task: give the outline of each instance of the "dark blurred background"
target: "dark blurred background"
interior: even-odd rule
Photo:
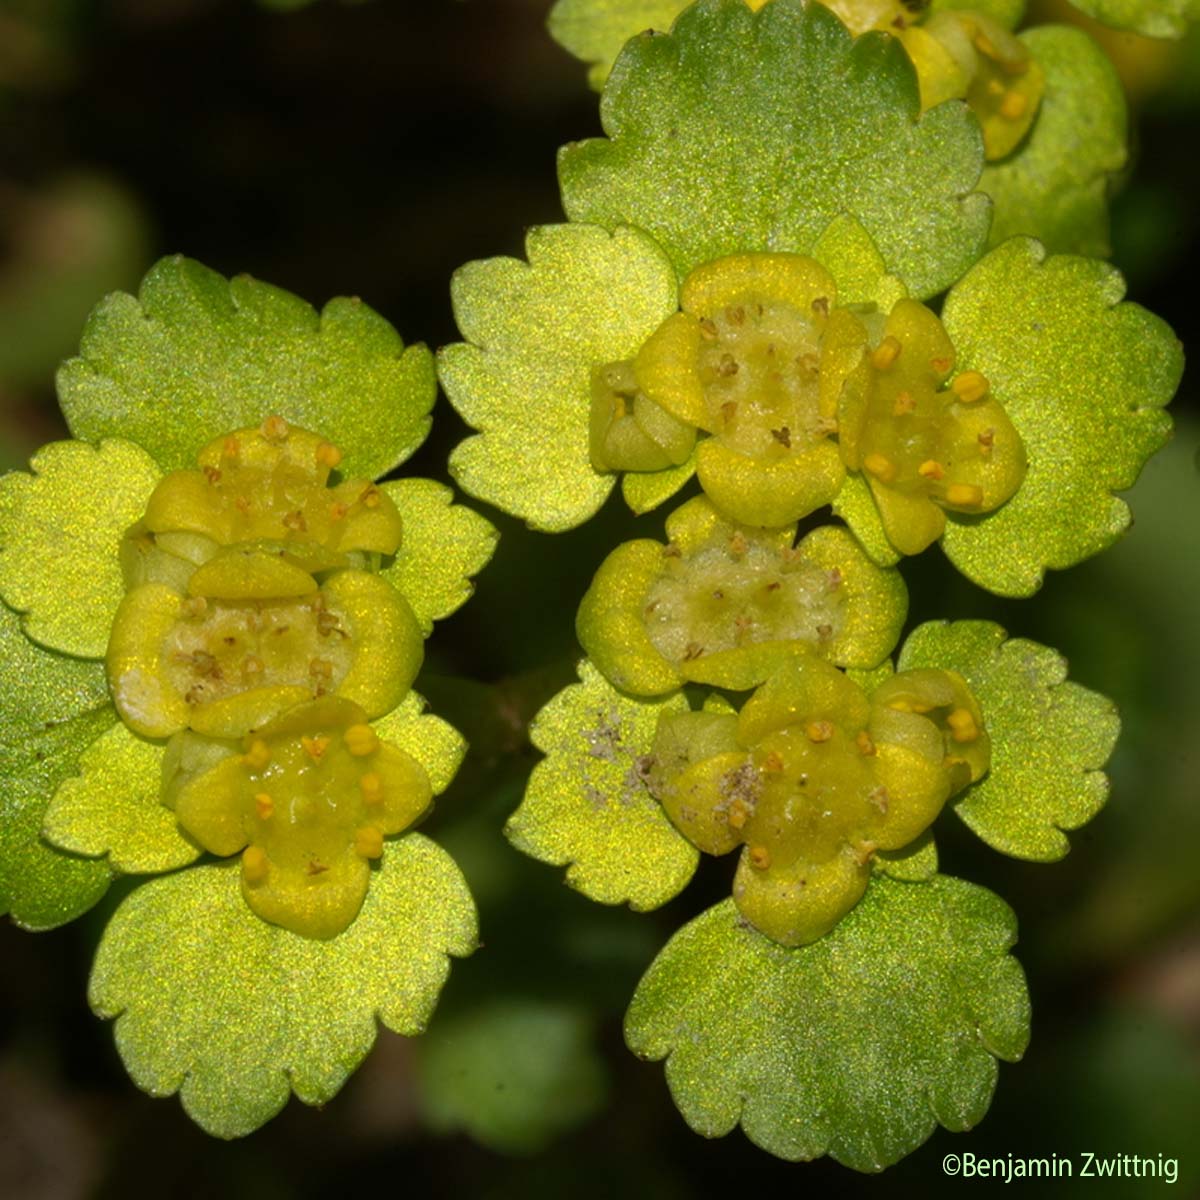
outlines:
[[[601,557],[622,537],[661,534],[661,515],[634,521],[615,500],[585,529],[550,539],[490,512],[505,534],[472,604],[437,628],[418,687],[472,739],[472,756],[427,826],[467,872],[480,906],[485,949],[455,968],[429,1035],[414,1042],[387,1033],[335,1102],[318,1112],[294,1102],[259,1134],[230,1145],[205,1137],[171,1100],[149,1100],[125,1078],[107,1026],[90,1015],[84,997],[91,952],[127,881],[73,927],[35,936],[0,921],[0,1197],[36,1200],[153,1195],[282,1198],[365,1188],[430,1195],[686,1197],[753,1187],[825,1188],[847,1195],[951,1194],[971,1183],[942,1177],[943,1154],[1163,1154],[1181,1159],[1174,1196],[1200,1196],[1200,519],[1196,401],[1185,380],[1176,441],[1147,468],[1132,497],[1138,525],[1116,549],[1049,582],[1032,602],[999,602],[962,581],[935,550],[906,565],[914,623],[937,617],[987,617],[1066,652],[1076,679],[1117,699],[1125,721],[1109,804],[1058,866],[1012,863],[984,848],[948,813],[937,826],[944,870],[995,888],[1017,911],[1034,1008],[1033,1045],[1022,1064],[1003,1066],[991,1115],[971,1135],[938,1134],[882,1177],[860,1177],[831,1163],[779,1164],[736,1133],[714,1143],[693,1136],[671,1105],[660,1065],[639,1064],[622,1046],[620,1017],[640,975],[672,931],[729,890],[730,861],[708,862],[686,893],[655,915],[601,908],[561,886],[560,873],[519,857],[499,834],[534,759],[524,736],[529,715],[572,675],[574,609]],[[0,465],[21,466],[35,447],[64,433],[53,399],[53,368],[75,349],[86,312],[105,291],[133,287],[154,257],[179,250],[227,274],[246,271],[321,304],[335,294],[359,294],[415,342],[454,339],[447,280],[465,260],[520,251],[524,227],[560,218],[553,164],[560,143],[600,132],[584,72],[543,33],[546,0],[274,0],[0,0]],[[1109,38],[1136,101],[1133,169],[1114,207],[1114,246],[1135,298],[1167,318],[1187,343],[1195,340],[1197,49]],[[404,470],[445,479],[445,458],[465,429],[442,400],[431,439]],[[1057,1181],[1045,1194],[1156,1195],[1162,1181]]]

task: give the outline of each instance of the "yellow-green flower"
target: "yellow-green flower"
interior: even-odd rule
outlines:
[[[649,785],[677,828],[701,851],[719,856],[743,846],[732,894],[743,916],[760,931],[783,945],[802,945],[823,936],[860,899],[869,881],[876,851],[901,851],[926,831],[950,795],[983,776],[991,759],[980,707],[959,675],[931,669],[888,678],[871,696],[835,668],[811,657],[788,663],[747,700],[739,713],[699,712],[660,715],[648,773]]]
[[[119,1019],[118,1038],[138,1082],[161,1095],[180,1089],[196,1120],[227,1137],[262,1124],[294,1089],[311,1102],[331,1096],[371,1042],[335,1036],[342,1067],[310,1076],[289,1040],[313,1013],[266,986],[278,963],[304,961],[335,986],[338,970],[356,980],[346,1013],[365,1005],[395,1027],[416,1032],[433,1008],[449,954],[468,953],[474,938],[474,907],[453,861],[410,829],[452,779],[466,745],[411,689],[433,621],[457,608],[492,551],[496,531],[430,480],[375,481],[422,441],[435,388],[428,350],[404,346],[388,325],[358,301],[334,301],[320,315],[287,294],[243,278],[231,283],[182,258],[162,261],[145,280],[140,298],[113,295],[93,313],[79,357],[60,372],[59,389],[75,440],[50,444],[0,483],[0,611],[11,733],[0,758],[11,800],[0,850],[0,900],[18,921],[34,928],[62,923],[91,905],[114,873],[171,873],[128,898],[104,937],[93,983],[93,1007]],[[165,1041],[157,1030],[178,993],[211,990],[218,943],[223,962],[253,978],[223,1022],[247,1041],[244,1051],[194,1027]],[[378,958],[359,963],[344,950],[357,922],[388,923],[410,941],[399,977]],[[275,1050],[249,1070],[260,1034]],[[142,974],[147,938],[154,940],[155,973]],[[422,893],[439,911],[426,919],[412,907]],[[204,1023],[209,1015],[187,1007],[176,1019]],[[227,862],[190,866],[206,854]]]
[[[688,502],[666,518],[667,545],[647,539],[622,544],[604,560],[582,602],[577,619],[578,639],[591,659],[614,685],[635,695],[662,695],[693,681],[741,691],[757,685],[793,655],[811,653],[840,666],[875,667],[894,649],[907,609],[907,592],[898,572],[874,565],[844,528],[820,527],[796,542],[796,525],[767,531],[726,520],[703,495]]]

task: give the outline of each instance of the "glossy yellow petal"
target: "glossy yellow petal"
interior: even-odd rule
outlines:
[[[701,329],[696,319],[685,313],[676,313],[663,322],[641,347],[634,361],[635,380],[641,392],[678,420],[696,428],[712,431],[713,423],[709,413],[699,372],[698,360],[701,338]]]
[[[710,261],[694,269],[684,282],[681,291],[681,307],[684,312],[700,317],[710,317],[724,307],[745,301],[749,297],[768,297],[805,313],[814,312],[814,307],[824,315],[836,308],[836,284],[827,270],[813,259],[797,254],[761,252],[731,255]]]
[[[187,588],[190,595],[223,600],[269,600],[298,597],[315,593],[318,585],[310,573],[279,555],[258,549],[239,549],[222,551],[192,573]]]
[[[164,660],[164,647],[169,635],[182,618],[183,596],[163,584],[146,584],[127,594],[119,606],[113,622],[106,658],[108,681],[114,703],[123,720],[133,731],[146,737],[163,738],[187,727],[191,711],[182,693],[167,678]]]

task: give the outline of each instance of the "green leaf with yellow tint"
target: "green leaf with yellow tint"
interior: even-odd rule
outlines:
[[[344,932],[329,941],[306,938],[259,919],[242,899],[238,864],[201,866],[150,881],[125,899],[104,933],[90,980],[90,1003],[99,1016],[116,1019],[115,1040],[128,1072],[138,1085],[155,1097],[179,1093],[186,1111],[207,1132],[226,1139],[246,1135],[277,1114],[293,1091],[304,1103],[321,1104],[334,1096],[374,1043],[378,1023],[409,1036],[424,1031],[449,970],[448,955],[465,956],[476,947],[476,917],[467,886],[452,859],[427,838],[411,833],[387,847],[358,916]]]
[[[1108,229],[1108,194],[1114,175],[1125,165],[1127,110],[1121,82],[1109,58],[1085,32],[1063,26],[1042,26],[1019,35],[1045,74],[1045,93],[1028,139],[1007,159],[985,166],[980,186],[993,200],[995,207],[990,239],[994,246],[1018,234],[1038,237],[1051,252],[1107,256],[1110,251]]]
[[[740,0],[701,0],[681,15],[670,35],[631,41],[613,69],[600,112],[607,137],[566,146],[559,161],[564,206],[572,221],[637,225],[665,246],[681,278],[697,265],[732,252],[764,250],[809,253],[833,218],[848,212],[867,230],[887,266],[918,297],[933,295],[957,279],[976,258],[986,240],[990,203],[974,192],[984,157],[978,126],[962,104],[942,105],[921,116],[915,72],[897,40],[874,32],[854,41],[834,15],[819,4],[774,0],[755,14]]]
[[[448,787],[461,764],[467,748],[465,740],[451,725],[426,710],[426,702],[420,695],[410,690],[400,705],[371,725],[379,738],[412,756],[424,769],[429,778],[433,794],[438,795]]]
[[[80,355],[59,369],[58,388],[63,411],[75,436],[89,440],[116,435],[140,444],[165,468],[193,467],[197,450],[222,433],[259,424],[267,415],[277,414],[336,443],[344,455],[340,470],[348,477],[379,477],[411,455],[427,435],[436,387],[431,353],[422,344],[406,348],[391,325],[357,298],[334,298],[319,312],[293,294],[243,275],[229,280],[192,260],[177,256],[160,260],[143,280],[138,297],[114,292],[95,308],[84,331]]]
[[[883,873],[894,879],[911,882],[923,882],[937,874],[939,862],[935,841],[931,829],[927,831],[907,847],[894,851],[877,851],[874,862],[875,870]]]
[[[40,833],[47,805],[61,781],[75,773],[79,757],[95,739],[118,720],[109,702],[103,664],[70,658],[40,649],[21,633],[17,616],[0,605],[0,775],[5,783],[0,795],[0,914],[8,912],[16,923],[30,929],[48,929],[70,921],[92,906],[105,892],[113,876],[108,864],[61,852],[43,840]]]
[[[1047,257],[1038,242],[1016,237],[989,253],[950,293],[941,316],[958,354],[957,368],[982,372],[1023,440],[1029,469],[1016,494],[999,509],[978,518],[950,512],[942,544],[950,560],[975,583],[1004,596],[1029,596],[1039,588],[1046,568],[1066,568],[1109,546],[1131,522],[1127,504],[1112,493],[1132,486],[1145,460],[1167,440],[1172,422],[1162,410],[1175,392],[1182,368],[1182,349],[1166,323],[1137,305],[1121,302],[1125,282],[1113,267],[1098,261],[1068,256]]]
[[[449,616],[469,598],[474,589],[470,579],[486,565],[494,551],[498,535],[491,523],[467,507],[453,504],[452,490],[432,480],[413,478],[386,482],[380,488],[394,501],[403,521],[402,544],[392,563],[381,572],[405,597],[427,636],[431,632],[434,620]]]
[[[907,639],[899,657],[899,669],[931,667],[956,671],[964,677],[980,705],[991,742],[991,770],[954,803],[955,809],[972,830],[995,849],[1018,858],[1047,862],[1062,858],[1071,847],[1063,831],[1079,828],[1098,812],[1107,798],[1108,782],[1102,768],[1113,751],[1121,723],[1110,700],[1067,679],[1067,663],[1056,651],[1024,639],[1007,639],[1003,628],[985,620],[952,622],[930,622],[919,627]]]
[[[175,814],[162,803],[164,745],[134,735],[122,722],[114,725],[85,750],[78,764],[79,774],[64,780],[53,797],[43,824],[43,836],[59,848],[90,857],[106,857],[116,871],[132,874],[163,872],[187,865],[200,856],[201,848],[183,833],[176,822]]]
[[[646,30],[666,31],[686,5],[687,0],[557,0],[546,21],[551,36],[571,54],[589,64],[589,82],[598,92],[603,86],[613,63],[629,38]]]
[[[452,295],[458,326],[467,340],[439,352],[439,378],[453,406],[479,434],[462,442],[451,455],[450,470],[463,490],[526,520],[532,528],[557,532],[581,524],[601,506],[617,476],[596,472],[590,458],[588,432],[592,368],[632,358],[654,329],[676,309],[677,285],[670,263],[652,241],[634,229],[618,229],[613,235],[595,226],[559,225],[533,229],[526,240],[528,263],[504,257],[468,263],[453,276]]]
[[[687,703],[680,692],[663,701],[635,700],[613,689],[586,659],[579,667],[581,683],[564,689],[541,710],[531,728],[531,740],[548,757],[533,770],[523,802],[507,823],[506,836],[520,851],[555,866],[568,865],[566,883],[598,902],[612,904],[626,902],[637,911],[651,910],[665,903],[685,887],[698,865],[698,852],[673,825],[646,786],[641,761],[652,749],[659,713],[687,711]]]
[[[1076,7],[1105,25],[1155,38],[1180,38],[1188,31],[1189,23],[1200,19],[1200,4],[1195,0],[1072,0]]]
[[[44,646],[78,656],[96,658],[104,656],[113,617],[125,590],[118,553],[122,536],[140,517],[160,474],[153,460],[135,444],[107,439],[97,448],[78,441],[55,442],[40,449],[31,460],[32,475],[15,471],[0,478],[0,597],[24,615],[22,625],[26,634]]]
[[[876,874],[862,901],[826,936],[807,946],[787,949],[740,922],[732,900],[718,904],[677,932],[639,984],[625,1021],[626,1039],[639,1058],[666,1059],[666,1075],[675,1103],[694,1130],[706,1137],[724,1136],[739,1124],[753,1143],[785,1160],[809,1160],[826,1154],[859,1171],[879,1171],[919,1146],[939,1124],[951,1130],[969,1130],[987,1111],[998,1073],[997,1059],[1019,1060],[1028,1040],[1029,1004],[1022,969],[1007,952],[1016,939],[1015,918],[1003,901],[985,889],[941,875],[927,883],[901,883]]]

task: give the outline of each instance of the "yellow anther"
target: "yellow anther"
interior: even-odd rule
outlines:
[[[929,359],[931,369],[937,374],[941,375],[946,373],[951,369],[953,362],[952,358],[941,356],[936,356]]]
[[[909,391],[905,390],[898,393],[893,404],[893,415],[898,416],[906,415],[910,413],[915,409],[916,405],[915,399]]]
[[[872,453],[867,455],[863,461],[863,465],[869,473],[884,483],[889,483],[895,480],[898,472],[895,464],[885,456],[879,453]]]
[[[193,619],[202,619],[207,614],[208,604],[206,597],[189,597],[183,601],[182,610],[185,617]]]
[[[983,399],[988,393],[990,385],[985,376],[976,371],[966,371],[956,376],[951,385],[951,390],[962,403],[971,404]]]
[[[990,428],[983,431],[978,434],[978,442],[980,449],[980,454],[985,458],[990,457],[994,445],[995,433],[994,429]]]
[[[266,792],[259,792],[254,795],[256,813],[260,820],[265,820],[271,817],[274,811],[274,802],[272,797]]]
[[[939,480],[943,478],[945,474],[945,469],[942,464],[935,460],[930,459],[923,462],[918,466],[918,474],[923,478],[931,480]]]
[[[288,438],[290,431],[287,421],[276,413],[267,417],[262,423],[260,430],[263,437],[270,441],[281,442]]]
[[[356,852],[362,857],[372,859],[381,857],[383,850],[383,835],[378,828],[371,826],[366,826],[361,828],[356,832],[354,842]]]
[[[747,538],[739,531],[730,538],[729,545],[730,550],[733,555],[739,558],[747,553],[748,545]]]
[[[271,752],[266,742],[260,739],[253,739],[243,757],[243,763],[253,771],[262,771],[271,762]]]
[[[758,845],[750,848],[749,853],[749,859],[752,867],[758,870],[765,870],[769,868],[771,861],[771,856],[769,850],[764,846]]]
[[[814,743],[823,743],[828,741],[832,738],[834,731],[833,725],[829,721],[823,720],[817,720],[807,724],[805,730],[807,737]]]
[[[381,498],[377,489],[373,486],[369,486],[361,495],[360,500],[365,507],[372,509],[378,507],[381,502]]]
[[[1005,119],[1013,121],[1019,120],[1025,113],[1028,107],[1027,97],[1022,93],[1010,90],[1004,97],[999,106],[999,113]]]
[[[269,872],[269,864],[266,854],[261,848],[251,845],[244,850],[242,857],[243,876],[247,883],[253,884],[260,883],[265,880]]]
[[[372,754],[378,749],[379,739],[369,725],[365,724],[352,725],[345,731],[344,738],[345,745],[350,754],[357,757],[362,757]]]
[[[332,469],[337,467],[342,460],[343,455],[339,448],[328,442],[322,442],[316,449],[316,459],[318,464]]]
[[[858,733],[855,740],[857,747],[861,755],[868,756],[876,755],[876,748],[873,741],[867,732],[864,730]]]
[[[619,395],[614,398],[613,405],[613,420],[620,420],[628,415],[628,407],[624,396]]]
[[[888,707],[895,711],[923,715],[931,712],[931,706],[916,700],[899,697],[889,702]]]
[[[979,729],[972,715],[967,709],[961,708],[952,711],[946,719],[954,741],[961,743],[973,742],[979,738]]]
[[[962,507],[980,507],[983,502],[983,489],[977,485],[961,484],[953,484],[947,488],[945,499],[951,505]]]
[[[310,662],[310,675],[317,678],[328,680],[332,678],[333,670],[333,663],[327,659],[319,658],[313,658]]]
[[[328,748],[330,740],[327,736],[322,735],[312,736],[302,735],[300,741],[305,752],[315,761],[320,761]]]
[[[346,516],[348,512],[348,506],[341,502],[334,502],[330,507],[330,517],[335,522],[343,520]]]
[[[995,97],[1000,97],[1004,95],[1006,90],[1003,83],[998,79],[993,78],[986,84],[986,89],[989,94]]]
[[[871,353],[871,365],[877,370],[886,370],[894,364],[900,355],[902,346],[898,339],[888,334],[882,341],[878,347]]]
[[[222,447],[222,456],[228,458],[236,458],[240,452],[240,441],[236,436],[230,435],[225,438]]]
[[[359,781],[359,785],[366,803],[370,805],[382,803],[383,797],[382,782],[378,773],[370,772],[362,775]]]
[[[978,32],[973,39],[975,47],[985,56],[997,61],[1002,57],[999,51],[991,40],[982,32]]]
[[[785,764],[781,755],[776,751],[771,751],[764,760],[763,765],[764,769],[771,773],[781,773],[784,769]]]
[[[728,824],[733,828],[739,830],[744,827],[750,814],[744,804],[740,801],[735,801],[730,807],[728,811]]]

